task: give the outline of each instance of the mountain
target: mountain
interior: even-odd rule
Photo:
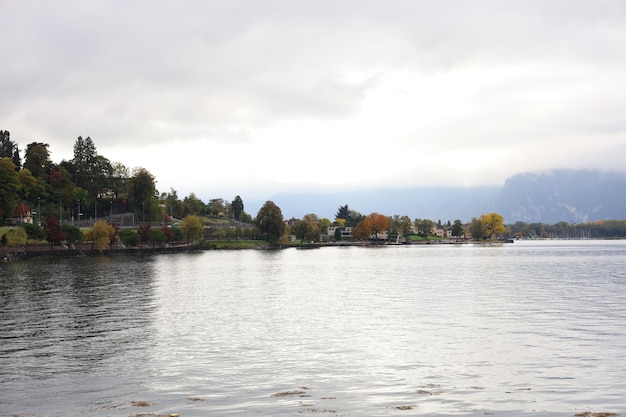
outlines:
[[[626,174],[611,172],[579,170],[555,170],[551,171],[518,174],[507,179],[503,186],[451,187],[417,187],[402,189],[378,189],[327,193],[319,192],[288,192],[274,195],[269,199],[280,207],[285,219],[301,218],[308,213],[315,213],[321,218],[333,219],[339,207],[347,204],[349,208],[364,214],[376,212],[388,215],[407,215],[413,219],[422,218],[445,222],[459,219],[466,222],[485,213],[496,212],[503,216],[507,225],[520,221],[528,223],[536,222],[554,224],[562,221],[574,223],[611,219],[617,220],[626,219]],[[254,216],[265,201],[248,201],[245,210]]]
[[[529,223],[536,222],[552,224],[562,221],[570,223],[581,223],[598,220],[617,220],[626,219],[626,175],[621,173],[583,170],[555,170],[551,171],[519,174],[506,180],[504,186],[492,205],[492,211],[502,214],[508,224],[520,221]]]

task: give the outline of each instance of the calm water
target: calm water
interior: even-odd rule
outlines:
[[[502,246],[445,245],[375,248],[324,248],[319,250],[249,251],[223,251],[139,257],[93,258],[0,264],[0,416],[121,416],[178,414],[182,417],[237,415],[409,416],[420,415],[526,415],[569,416],[586,411],[626,413],[626,241],[526,241]]]

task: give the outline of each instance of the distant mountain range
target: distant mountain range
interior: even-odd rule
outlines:
[[[580,170],[554,170],[550,171],[518,174],[506,180],[504,186],[454,187],[417,187],[402,189],[379,189],[327,193],[291,192],[278,194],[269,199],[280,207],[285,218],[299,218],[310,212],[333,220],[339,207],[347,204],[350,209],[366,214],[377,212],[387,215],[407,215],[413,219],[422,218],[445,222],[459,219],[466,222],[485,213],[496,212],[503,216],[507,225],[517,222],[553,224],[562,221],[570,223],[580,223],[598,220],[626,220],[626,173]],[[246,203],[246,211],[254,216],[263,202]]]

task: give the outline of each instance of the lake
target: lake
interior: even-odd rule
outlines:
[[[626,241],[521,241],[501,245],[427,245],[376,247],[331,247],[323,249],[267,251],[243,250],[136,256],[90,257],[0,264],[0,416],[166,416],[176,413],[182,416],[369,416],[516,415],[571,416],[587,412],[626,413]]]

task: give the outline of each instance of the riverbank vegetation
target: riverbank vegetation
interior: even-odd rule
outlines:
[[[245,212],[243,199],[237,195],[230,201],[220,198],[204,202],[192,193],[181,200],[174,189],[164,193],[157,190],[155,177],[144,168],[139,167],[132,170],[99,154],[91,138],[78,137],[74,145],[74,156],[70,161],[52,162],[48,144],[34,141],[25,147],[23,163],[18,145],[11,140],[9,131],[0,131],[0,224],[0,246],[4,251],[57,250],[98,252],[137,248],[147,249],[196,247],[202,249],[265,248],[344,242],[402,243],[409,244],[444,241],[486,240],[520,238],[614,238],[626,236],[626,221],[616,220],[580,224],[558,223],[554,225],[517,223],[507,226],[499,213],[483,213],[465,224],[460,220],[411,219],[407,215],[374,213],[363,214],[344,205],[339,207],[334,219],[320,218],[314,213],[305,214],[302,219],[284,219],[280,207],[268,200],[254,216]]]

